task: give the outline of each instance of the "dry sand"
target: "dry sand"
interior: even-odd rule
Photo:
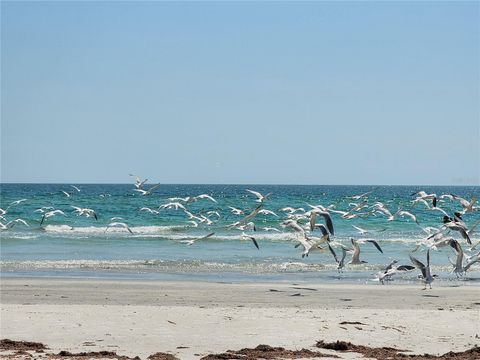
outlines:
[[[1,278],[1,338],[6,339],[41,342],[57,353],[62,350],[73,352],[113,351],[118,354],[145,359],[150,355],[159,352],[170,353],[181,359],[197,359],[209,354],[255,347],[262,344],[294,350],[307,349],[350,359],[360,358],[359,354],[320,349],[314,346],[319,341],[331,342],[341,340],[373,347],[393,347],[419,353],[441,354],[451,351],[464,351],[480,344],[480,288],[475,286],[437,287],[422,292],[421,285],[362,285],[267,283],[229,283],[68,279],[18,278]]]

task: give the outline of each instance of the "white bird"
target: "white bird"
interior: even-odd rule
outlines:
[[[202,194],[200,195],[199,195],[193,198],[197,199],[195,200],[197,201],[201,199],[207,199],[215,203],[217,203],[217,201],[211,196],[207,194]]]
[[[386,206],[386,205],[380,202],[376,202],[373,206],[374,208],[382,213],[387,216],[387,221],[393,221],[394,219],[394,217],[390,211]]]
[[[293,214],[297,212],[305,212],[305,210],[306,209],[302,208],[285,207],[279,210],[283,212],[289,212],[287,213]]]
[[[252,190],[246,189],[247,192],[249,192],[257,197],[256,203],[257,202],[262,203],[267,200],[268,197],[271,196],[272,193],[269,193],[265,195],[263,195],[260,193]]]
[[[186,211],[186,208],[181,203],[177,202],[173,202],[165,204],[159,206],[159,209],[173,209],[178,210],[179,208],[185,211]]]
[[[477,197],[472,197],[471,201],[469,201],[456,195],[452,195],[454,199],[459,201],[464,210],[463,209],[464,214],[466,212],[472,212],[473,210],[473,206],[477,201]]]
[[[451,264],[454,266],[453,272],[458,276],[463,274],[464,270],[463,266],[464,254],[463,250],[459,242],[453,239],[449,240],[449,244],[454,250],[456,254],[456,262]]]
[[[105,230],[106,233],[109,228],[122,228],[126,229],[129,233],[133,234],[133,232],[127,224],[122,222],[113,222],[109,224],[108,224]]]
[[[328,211],[322,211],[317,209],[313,209],[310,213],[310,229],[312,232],[315,227],[317,214],[323,217],[325,221],[325,223],[331,235],[334,235],[334,231],[333,222],[330,215]]]
[[[369,233],[369,231],[354,225],[352,225],[354,228],[358,230],[361,235],[364,235]]]
[[[6,224],[6,228],[11,228],[17,224],[22,224],[27,227],[29,227],[29,224],[24,220],[20,218],[17,218],[17,219],[10,221]]]
[[[235,215],[243,215],[244,213],[243,211],[237,208],[235,208],[231,206],[228,207],[231,209],[231,213]]]
[[[22,199],[18,200],[11,202],[7,208],[5,209],[7,210],[11,207],[17,205],[18,205],[28,200],[26,199]]]
[[[135,177],[135,184],[136,189],[143,189],[143,187],[148,180],[149,179],[141,180],[141,178],[133,174],[129,174],[129,176],[134,177]]]
[[[268,215],[272,215],[278,217],[278,215],[272,211],[271,210],[263,209],[259,211],[259,214]]]
[[[291,219],[284,221],[282,224],[284,227],[293,229],[294,231],[303,235],[305,235],[305,229],[302,228],[298,223],[298,222],[292,219]]]
[[[147,196],[152,194],[154,190],[158,188],[160,185],[161,184],[157,184],[151,187],[147,190],[142,189],[140,188],[134,189],[132,190],[138,192],[143,196]]]
[[[37,209],[33,212],[38,212],[43,214],[43,213],[54,210],[54,208],[52,207],[42,207]]]
[[[77,214],[77,216],[94,217],[96,221],[98,218],[96,212],[92,209],[76,207],[77,206],[72,206],[73,209],[74,207],[74,212],[78,213]]]
[[[356,200],[358,200],[368,195],[376,190],[377,189],[373,189],[373,190],[366,192],[362,194],[356,195],[350,197],[346,197],[348,198]]]
[[[417,198],[414,200],[432,200],[432,204],[434,208],[435,206],[436,208],[437,198],[436,194],[432,193],[433,194],[428,194],[424,191],[417,191],[419,192],[412,193],[411,196],[417,195]]]
[[[63,190],[60,191],[67,197],[70,198],[71,195],[67,192]]]
[[[42,225],[45,220],[51,217],[58,215],[62,215],[66,217],[68,216],[62,211],[58,209],[56,210],[51,211],[44,213],[44,214],[40,223],[40,227]]]
[[[156,215],[160,214],[160,212],[156,210],[146,207],[143,207],[139,210],[141,211],[145,211],[151,214]]]
[[[430,265],[430,250],[427,250],[427,263],[426,267],[422,262],[415,258],[411,255],[409,255],[412,262],[421,272],[422,274],[422,280],[425,285],[424,289],[422,290],[425,290],[427,285],[429,285],[431,290],[431,284],[437,276],[438,275],[433,275],[431,274]]]
[[[415,269],[415,267],[414,266],[406,265],[395,266],[395,264],[399,262],[397,260],[393,260],[385,269],[377,274],[377,278],[383,285],[385,281],[389,281],[394,274],[401,273]]]
[[[372,239],[366,239],[356,240],[352,238],[351,237],[351,242],[354,250],[351,261],[350,260],[349,264],[357,264],[368,263],[365,261],[361,261],[360,258],[360,248],[359,244],[361,244],[367,242],[372,243],[377,249],[379,252],[383,253],[382,249],[376,241]]]
[[[69,185],[78,192],[82,191],[78,188],[78,187],[74,185]]]
[[[400,210],[394,215],[398,215],[404,217],[406,216],[411,218],[414,222],[418,224],[418,223],[417,219],[415,215],[407,211],[401,210]]]
[[[463,271],[464,273],[467,272],[472,265],[478,262],[480,262],[480,252],[476,254],[476,255],[469,258],[468,258],[466,263],[464,267],[463,266]]]
[[[233,228],[244,225],[251,221],[251,220],[257,216],[262,207],[262,204],[260,204],[257,208],[253,210],[250,214],[246,216],[242,219],[241,220],[227,226],[227,228]]]
[[[214,235],[215,233],[216,232],[212,232],[204,236],[197,238],[196,238],[189,240],[183,240],[179,242],[185,243],[190,246],[194,244],[195,242],[200,240],[204,240]]]

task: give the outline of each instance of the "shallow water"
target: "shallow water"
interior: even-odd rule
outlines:
[[[301,248],[295,248],[297,234],[280,226],[287,214],[279,210],[288,206],[309,209],[308,204],[327,206],[334,203],[337,210],[349,210],[351,202],[358,202],[347,197],[374,190],[368,197],[369,206],[378,201],[385,203],[393,214],[400,208],[415,213],[421,226],[441,226],[442,214],[419,205],[413,206],[411,193],[420,190],[442,194],[453,193],[468,199],[480,195],[480,187],[352,186],[212,185],[161,185],[151,196],[139,196],[130,184],[104,185],[78,185],[80,192],[65,184],[1,184],[1,208],[7,209],[6,221],[22,218],[28,222],[29,227],[18,224],[12,228],[1,232],[1,264],[2,276],[45,276],[159,279],[196,279],[228,281],[252,281],[367,282],[393,258],[399,260],[399,264],[410,264],[409,254],[426,235],[410,218],[397,217],[393,222],[381,215],[345,220],[338,214],[332,213],[335,230],[334,240],[350,247],[350,237],[363,238],[352,225],[373,231],[366,236],[378,240],[383,250],[383,255],[369,244],[362,245],[362,259],[369,263],[348,267],[339,275],[334,259],[328,251],[311,253],[307,258],[301,258]],[[231,214],[229,205],[249,213],[258,206],[255,197],[244,189],[249,189],[272,194],[263,206],[279,215],[258,215],[255,219],[257,231],[245,230],[259,242],[260,250],[256,249],[251,241],[242,238],[241,231],[225,227],[243,217]],[[431,253],[432,271],[440,275],[437,283],[452,284],[476,284],[480,282],[480,268],[477,264],[458,281],[447,258],[454,258],[454,252],[447,247]],[[212,225],[201,224],[194,228],[182,210],[166,209],[155,215],[140,210],[143,206],[155,209],[172,197],[194,196],[207,193],[217,199],[217,203],[204,199],[185,205],[189,211],[195,214],[219,211],[220,217],[211,214]],[[44,205],[63,210],[67,216],[50,217],[40,226],[42,215],[35,211]],[[72,206],[95,209],[99,220],[75,215]],[[120,228],[106,228],[112,217],[122,217],[134,234]],[[462,209],[458,202],[446,200],[437,204],[449,213]],[[415,282],[419,271],[413,271],[396,278],[396,283]],[[480,219],[480,211],[465,214],[464,221],[470,226]],[[214,231],[214,236],[189,246],[181,241],[203,236]],[[422,248],[413,255],[425,263],[426,250]],[[469,247],[457,233],[449,234],[459,240],[467,254]],[[274,227],[281,232],[265,231],[263,227]],[[8,205],[18,199],[28,199],[17,205]],[[474,244],[480,239],[477,233],[471,238]],[[62,190],[72,195],[68,198]]]

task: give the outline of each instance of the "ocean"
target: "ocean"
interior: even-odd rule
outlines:
[[[6,211],[2,220],[3,224],[19,218],[25,220],[29,226],[19,223],[0,232],[0,265],[2,277],[69,277],[126,279],[199,280],[232,282],[253,281],[361,283],[375,282],[375,275],[394,259],[398,260],[398,265],[412,265],[408,255],[428,236],[422,227],[441,227],[443,213],[429,209],[423,204],[412,204],[415,197],[410,194],[421,190],[438,195],[453,194],[469,200],[480,195],[480,186],[318,186],[296,185],[161,185],[148,196],[142,196],[132,184],[73,184],[78,190],[68,184],[0,184],[0,207]],[[350,239],[374,238],[382,248],[382,254],[370,243],[361,244],[361,259],[368,263],[357,265],[346,265],[342,272],[337,271],[337,264],[328,249],[309,252],[309,256],[302,258],[302,247],[295,247],[299,235],[291,229],[280,226],[288,217],[287,207],[310,209],[309,205],[320,205],[330,208],[335,231],[332,241],[351,247]],[[434,284],[449,285],[480,285],[480,263],[473,265],[467,273],[459,277],[452,272],[455,253],[449,245],[430,252],[432,272],[439,275]],[[260,204],[247,189],[270,195],[262,207],[277,214],[258,214],[253,220],[257,231],[249,228],[242,231],[228,226],[249,214]],[[195,196],[206,194],[214,198],[217,202],[204,198],[190,203],[179,201],[195,218],[193,224],[182,209],[158,209],[161,205],[170,203],[169,198]],[[409,217],[396,216],[392,222],[385,215],[373,212],[375,202],[383,202],[393,215],[400,209],[412,212],[417,218],[419,226]],[[393,276],[392,284],[417,283],[418,269]],[[440,199],[436,205],[450,214],[463,209],[458,200]],[[362,201],[367,205],[352,219],[346,219],[334,211],[347,211]],[[455,230],[448,235],[458,240],[467,255],[477,254],[480,246],[474,251]],[[468,228],[480,220],[480,211],[466,212],[463,218]],[[45,218],[42,225],[41,207],[62,210],[64,214]],[[76,215],[73,206],[94,209],[97,218]],[[426,246],[421,246],[411,255],[426,263]],[[106,227],[114,221],[126,224],[132,233],[123,227]],[[480,239],[479,233],[475,232],[470,235],[474,246]],[[197,239],[214,232],[214,235],[188,245],[187,241]],[[350,197],[370,191],[368,195],[357,201]],[[244,215],[234,215],[229,206],[242,210]],[[367,235],[361,235],[355,226],[368,230]],[[245,235],[255,237],[260,249]],[[308,225],[308,220],[300,219],[300,226]],[[312,235],[320,238],[321,232],[316,229]],[[155,210],[159,214],[140,209],[145,207]],[[341,251],[338,245],[333,247],[340,257]],[[148,190],[152,185],[147,184],[143,187]],[[318,222],[323,224],[323,218],[319,217]],[[350,261],[351,255],[347,255],[346,262]]]

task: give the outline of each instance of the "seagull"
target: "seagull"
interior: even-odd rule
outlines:
[[[70,196],[72,195],[67,192],[63,190],[60,191],[68,198],[72,197]]]
[[[417,225],[418,223],[417,219],[415,215],[407,211],[401,210],[400,210],[394,215],[398,215],[403,217],[407,216],[411,218]]]
[[[279,210],[283,212],[289,212],[287,213],[293,214],[297,212],[305,212],[305,210],[306,209],[302,208],[285,207]]]
[[[456,195],[452,195],[454,199],[459,201],[464,210],[462,211],[465,212],[472,212],[473,210],[473,206],[477,201],[477,197],[472,197],[471,201],[467,201],[467,200]]]
[[[351,237],[351,242],[354,250],[351,261],[350,260],[349,264],[357,264],[368,263],[365,261],[361,261],[360,258],[360,248],[359,244],[361,244],[367,242],[371,243],[382,253],[383,253],[382,249],[376,241],[372,239],[368,239],[356,240],[352,238]]]
[[[463,268],[463,271],[464,273],[467,272],[470,267],[477,262],[480,262],[480,252],[476,254],[476,255],[469,258],[468,259],[466,264]]]
[[[133,232],[127,224],[122,222],[113,222],[109,224],[108,224],[105,230],[106,233],[108,229],[113,227],[114,228],[122,228],[126,229],[129,233],[133,234]]]
[[[431,290],[431,284],[437,276],[438,275],[433,275],[431,274],[430,265],[430,250],[427,250],[427,264],[426,266],[421,262],[417,259],[410,255],[409,256],[413,264],[421,271],[423,280],[425,286],[423,290],[425,290],[427,285],[429,285]]]
[[[355,195],[350,197],[346,197],[348,198],[356,200],[358,200],[364,197],[365,197],[376,190],[376,188],[372,190],[359,195]]]
[[[45,213],[44,214],[40,223],[40,227],[42,225],[45,220],[51,217],[58,215],[62,215],[66,217],[67,215],[62,211],[57,209],[57,210],[50,211]]]
[[[141,180],[141,178],[133,174],[129,174],[129,176],[136,177],[134,186],[135,184],[136,189],[143,189],[143,187],[148,180],[149,179]]]
[[[247,192],[249,192],[257,197],[256,203],[257,202],[262,203],[273,193],[269,193],[265,195],[263,195],[260,193],[252,190],[246,189]]]
[[[82,191],[78,188],[78,187],[74,185],[70,185],[72,188],[78,192]]]
[[[96,221],[98,218],[96,212],[92,209],[85,208],[81,208],[74,206],[71,207],[75,209],[74,212],[76,212],[78,216],[94,217]]]
[[[170,203],[164,204],[160,206],[159,205],[159,209],[171,209],[175,208],[175,210],[178,210],[180,208],[185,211],[186,211],[186,208],[181,203],[177,202],[172,202]]]
[[[183,240],[180,242],[185,243],[190,246],[194,244],[195,242],[200,240],[204,240],[214,235],[215,233],[216,232],[212,232],[202,237],[197,238],[189,240]]]
[[[144,189],[140,188],[133,189],[133,191],[139,192],[142,196],[147,196],[153,194],[151,193],[161,185],[159,184],[157,184],[151,187],[147,190],[142,190]]]
[[[217,203],[217,202],[214,198],[207,194],[200,194],[202,195],[197,195],[199,196],[194,197],[195,201],[198,201],[200,199],[207,199],[215,203]]]
[[[263,205],[261,203],[259,206],[248,215],[246,216],[241,220],[227,226],[229,228],[233,228],[239,226],[241,226],[247,224],[251,220],[257,216],[261,209]]]
[[[392,221],[394,220],[394,216],[392,214],[386,206],[386,205],[380,202],[376,202],[373,206],[374,208],[382,213],[388,217],[387,220],[388,221]]]
[[[428,194],[424,191],[420,191],[418,192],[412,193],[411,196],[417,195],[417,197],[415,200],[419,199],[426,200],[432,200],[432,204],[434,208],[435,206],[436,208],[437,198],[436,194],[432,193],[433,194]]]
[[[156,215],[160,214],[160,212],[156,210],[146,207],[143,207],[139,210],[141,211],[145,211],[151,214]]]
[[[228,207],[231,209],[231,213],[235,215],[243,215],[244,213],[243,211],[237,208],[235,208],[231,206]]]
[[[354,225],[352,225],[353,227],[359,231],[360,235],[365,235],[369,233],[370,232],[362,228],[358,227]]]
[[[447,217],[444,217],[444,228],[449,230],[458,231],[462,237],[463,238],[467,241],[467,243],[471,245],[472,243],[468,233],[468,229],[463,225],[460,223],[456,221],[451,221],[451,219]]]
[[[29,224],[24,220],[20,218],[18,218],[16,219],[11,221],[6,224],[6,228],[11,228],[17,224],[19,223],[24,225],[25,226],[29,227]]]
[[[464,253],[462,248],[459,242],[453,239],[449,240],[449,244],[454,250],[456,254],[456,262],[451,264],[454,266],[453,272],[458,276],[463,274],[464,270],[463,265]]]
[[[5,209],[7,210],[11,207],[17,205],[18,205],[28,200],[26,199],[22,199],[18,200],[11,202],[7,208]]]
[[[334,231],[333,222],[329,213],[329,212],[316,209],[313,209],[310,213],[310,228],[312,232],[315,227],[316,219],[317,215],[321,216],[325,219],[325,223],[331,235],[334,235]]]
[[[305,229],[302,228],[298,223],[298,222],[292,219],[291,219],[283,222],[282,225],[287,228],[292,228],[294,231],[303,235],[305,235]]]
[[[354,250],[347,247],[340,243],[336,242],[332,242],[329,246],[330,251],[334,254],[335,261],[338,263],[337,269],[340,274],[341,271],[342,273],[345,266],[345,259],[348,251],[352,251]],[[335,246],[339,246],[342,250],[342,256],[340,260],[339,261],[332,247],[330,246],[331,244]]]
[[[278,215],[272,211],[270,210],[263,209],[259,211],[259,214],[268,215],[272,215],[276,217],[278,217]]]
[[[385,269],[377,274],[377,278],[383,285],[385,281],[389,281],[394,274],[401,272],[409,271],[415,269],[415,267],[410,265],[405,265],[395,266],[396,263],[398,263],[398,260],[393,260]]]

